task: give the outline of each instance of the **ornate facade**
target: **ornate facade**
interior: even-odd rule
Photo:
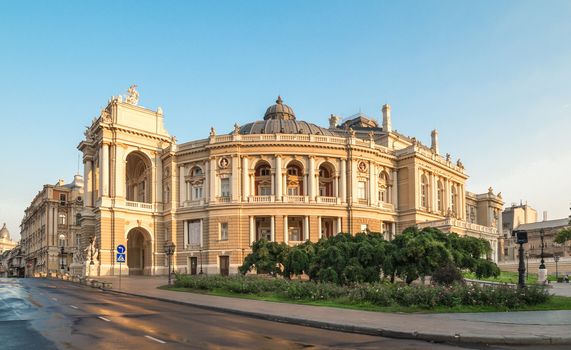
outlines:
[[[115,261],[115,249],[119,243],[127,246],[127,267],[130,274],[166,274],[165,242],[172,241],[176,244],[175,269],[182,272],[231,273],[239,266],[255,240],[262,238],[294,245],[307,240],[315,241],[342,232],[354,233],[367,230],[381,232],[390,239],[407,227],[415,224],[439,227],[448,232],[483,237],[491,242],[496,260],[499,241],[497,227],[501,227],[502,198],[491,191],[477,196],[466,191],[465,184],[468,177],[460,160],[454,163],[449,155],[441,156],[438,149],[438,133],[433,131],[431,148],[392,130],[390,105],[382,107],[383,125],[361,114],[345,119],[331,115],[328,128],[298,120],[293,110],[279,98],[266,112],[262,119],[240,126],[236,124],[231,133],[218,135],[213,127],[208,138],[179,144],[165,129],[162,110],[153,111],[137,105],[137,101],[113,97],[85,133],[85,139],[77,146],[83,154],[85,186],[85,208],[80,218],[82,246],[87,247],[89,238],[96,240],[98,253],[93,274],[117,274],[119,266]]]
[[[21,254],[25,263],[25,273],[27,277],[40,276],[60,272],[62,259],[61,246],[64,248],[63,258],[64,272],[71,272],[72,267],[83,268],[77,263],[79,254],[79,242],[81,238],[79,232],[79,215],[83,207],[83,178],[79,175],[75,175],[73,183],[65,184],[63,180],[59,180],[55,185],[44,185],[26,210],[21,223]],[[59,238],[63,234],[64,240]],[[76,271],[77,275],[82,271]]]

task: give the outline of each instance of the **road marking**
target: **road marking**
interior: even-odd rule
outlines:
[[[57,298],[52,297],[51,299],[54,301],[57,301]]]
[[[145,335],[145,337],[152,340],[162,344],[165,344],[166,342],[162,340],[158,339],[148,335]]]
[[[110,320],[104,317],[100,316],[98,316],[98,318],[107,322],[112,322]]]
[[[70,305],[70,307],[74,309],[78,309],[78,307],[73,305]]]

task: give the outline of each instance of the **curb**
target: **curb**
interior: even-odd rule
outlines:
[[[114,293],[139,297],[182,305],[187,305],[208,310],[250,317],[265,320],[329,330],[400,339],[406,339],[419,340],[436,343],[462,344],[467,345],[471,344],[486,345],[571,345],[571,336],[554,337],[544,336],[539,336],[515,337],[507,335],[498,337],[491,337],[456,334],[443,334],[412,331],[397,331],[389,329],[333,323],[329,322],[310,320],[286,316],[274,315],[210,305],[200,304],[187,301],[180,301],[165,298],[115,290],[111,289],[101,289],[101,290]]]

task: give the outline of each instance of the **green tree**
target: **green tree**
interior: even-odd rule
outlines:
[[[271,242],[264,239],[253,242],[252,251],[245,259],[243,265],[239,267],[239,272],[245,274],[255,268],[257,273],[262,274],[270,274],[274,276],[283,274],[282,273],[281,265],[283,267],[284,259],[287,256],[289,247],[283,243]]]
[[[559,244],[563,244],[567,241],[571,240],[571,228],[565,228],[567,229],[562,229],[562,230],[558,232],[554,240],[554,242]]]

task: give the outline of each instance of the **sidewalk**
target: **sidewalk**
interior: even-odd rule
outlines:
[[[270,320],[335,330],[398,338],[416,339],[439,342],[485,344],[571,344],[571,310],[559,311],[542,311],[448,314],[407,314],[374,312],[280,303],[161,290],[155,287],[168,283],[166,277],[145,277],[122,277],[122,285],[119,291],[118,277],[103,277],[99,280],[112,282],[114,291],[171,302],[183,303],[218,311],[227,312]]]

